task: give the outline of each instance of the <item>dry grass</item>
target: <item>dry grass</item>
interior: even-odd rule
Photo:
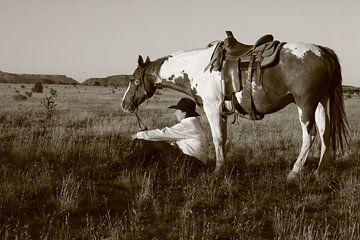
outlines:
[[[230,144],[228,153],[229,159],[224,175],[217,177],[205,172],[190,176],[187,168],[171,156],[142,168],[131,168],[125,163],[132,160],[125,157],[129,150],[131,133],[137,131],[136,117],[120,112],[120,102],[124,89],[115,89],[101,87],[67,86],[45,86],[43,94],[35,93],[25,101],[14,101],[13,96],[16,88],[21,95],[30,90],[32,85],[16,85],[0,84],[0,235],[2,239],[217,239],[360,239],[360,181],[359,177],[360,137],[360,98],[354,96],[346,101],[346,110],[350,124],[352,140],[344,156],[339,156],[337,161],[323,171],[318,179],[313,176],[319,151],[318,146],[314,145],[304,172],[297,186],[286,185],[286,176],[295,160],[300,147],[301,135],[296,109],[291,106],[258,122],[239,119],[239,124],[229,125]],[[149,102],[141,107],[140,114],[149,128],[160,127],[176,122],[167,106],[176,102],[182,95],[163,89],[160,95],[155,95]],[[46,119],[46,109],[40,104],[45,94],[50,94],[51,89],[56,90],[56,109],[51,119]],[[208,129],[210,157],[214,157],[210,133]],[[204,117],[202,122],[208,126]]]

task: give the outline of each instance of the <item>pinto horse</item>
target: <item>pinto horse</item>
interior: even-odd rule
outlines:
[[[337,55],[329,48],[312,44],[300,43],[286,43],[281,48],[278,62],[275,66],[264,69],[262,82],[261,86],[253,85],[252,94],[255,110],[262,114],[269,114],[277,111],[294,102],[297,106],[302,132],[302,144],[300,152],[292,169],[288,176],[288,180],[294,179],[302,170],[311,146],[318,131],[321,141],[321,150],[317,173],[322,162],[329,152],[329,148],[333,147],[334,158],[337,146],[343,149],[348,133],[342,93],[342,82],[341,67]],[[228,106],[229,102],[224,99],[224,81],[219,71],[213,71],[205,70],[217,45],[212,43],[205,48],[178,52],[151,62],[148,56],[145,61],[139,56],[138,65],[131,78],[127,89],[122,99],[121,108],[126,112],[135,112],[140,104],[152,96],[157,88],[170,88],[185,93],[190,96],[203,108],[209,123],[216,155],[215,171],[221,170],[226,162],[225,145],[227,134],[227,121],[223,114],[224,106]],[[237,101],[241,104],[242,100],[242,94],[236,94]]]

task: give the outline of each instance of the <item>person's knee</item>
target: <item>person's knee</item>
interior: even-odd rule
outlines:
[[[153,150],[152,142],[150,141],[145,140],[141,139],[136,139],[132,141],[131,146],[131,151],[134,152],[134,151],[139,152],[144,152],[151,151],[152,148]]]

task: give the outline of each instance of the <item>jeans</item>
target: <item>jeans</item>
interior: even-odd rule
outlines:
[[[170,168],[176,165],[185,167],[190,169],[191,171],[196,170],[204,171],[206,169],[205,165],[201,161],[194,157],[185,154],[176,146],[178,145],[173,146],[169,143],[164,141],[150,141],[138,139],[134,139],[131,144],[129,153],[126,157],[126,165],[131,168],[136,167],[144,168],[157,163],[161,167]]]

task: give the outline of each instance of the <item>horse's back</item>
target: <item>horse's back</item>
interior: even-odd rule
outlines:
[[[314,44],[302,43],[285,43],[281,50],[278,64],[272,67],[263,69],[263,76],[261,82],[254,81],[252,85],[252,91],[255,107],[260,112],[265,114],[280,110],[288,104],[292,102],[300,103],[309,99],[316,101],[322,95],[326,94],[330,86],[330,75],[329,68],[333,61],[327,53],[323,51],[323,47]],[[246,73],[242,76],[246,78]]]

